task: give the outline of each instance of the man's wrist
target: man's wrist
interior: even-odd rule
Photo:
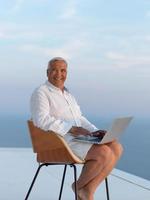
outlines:
[[[73,126],[72,126],[70,130],[67,132],[74,133],[75,132],[75,128],[77,127]]]

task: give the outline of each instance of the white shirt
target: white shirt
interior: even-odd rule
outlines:
[[[78,142],[72,142],[72,136],[68,133],[72,126],[75,126],[82,127],[92,132],[93,131],[97,130],[97,128],[92,124],[84,117],[83,116],[80,110],[80,108],[75,99],[69,92],[65,87],[64,91],[63,91],[53,85],[48,81],[46,81],[46,83],[42,85],[33,92],[31,99],[31,116],[33,121],[35,125],[36,126],[44,130],[51,130],[64,137],[67,142],[71,145],[71,141],[73,145]]]

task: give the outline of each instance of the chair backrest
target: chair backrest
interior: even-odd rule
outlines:
[[[84,163],[84,161],[82,160],[73,153],[69,146],[66,142],[63,137],[60,136],[52,131],[45,131],[41,129],[36,127],[31,120],[28,120],[28,123],[29,131],[32,143],[33,149],[34,152],[37,153],[37,161],[40,162],[54,162],[73,163]]]

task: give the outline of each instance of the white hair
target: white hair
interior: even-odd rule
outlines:
[[[48,63],[48,68],[47,66],[48,70],[52,65],[54,62],[59,61],[63,61],[66,65],[67,67],[67,62],[64,58],[60,57],[55,57],[51,59]]]

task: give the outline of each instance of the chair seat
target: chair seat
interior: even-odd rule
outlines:
[[[84,162],[84,160],[82,160],[75,155],[73,155],[69,153],[68,154],[68,149],[64,148],[56,148],[58,149],[54,149],[46,151],[38,152],[37,155],[37,160],[39,163],[50,162],[48,163],[53,162],[65,163],[70,164],[74,163],[83,164]]]

